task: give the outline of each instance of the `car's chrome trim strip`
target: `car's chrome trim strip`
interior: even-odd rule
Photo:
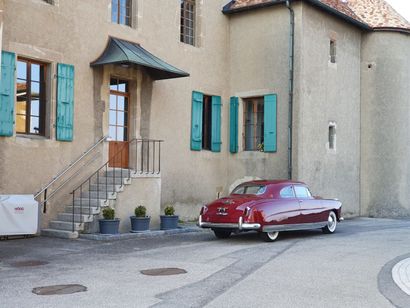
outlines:
[[[327,221],[322,221],[324,222],[312,223],[295,224],[275,225],[265,225],[262,229],[263,232],[284,231],[302,230],[311,229],[321,228],[326,226],[327,225]]]
[[[200,215],[198,221],[198,226],[202,228],[224,228],[228,229],[249,230],[256,230],[260,229],[261,225],[257,223],[243,223],[243,221],[242,217],[240,217],[238,223],[223,223],[207,222],[203,222],[202,219],[202,215]]]

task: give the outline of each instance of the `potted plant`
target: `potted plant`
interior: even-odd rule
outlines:
[[[160,215],[160,226],[161,230],[163,230],[176,229],[178,226],[178,222],[179,216],[175,214],[175,210],[173,206],[169,205],[165,207],[164,212],[165,215]]]
[[[100,219],[99,222],[100,233],[103,234],[118,234],[120,220],[119,218],[115,218],[115,211],[114,209],[110,207],[105,207],[102,212],[103,215],[103,219]]]
[[[130,216],[131,224],[131,232],[138,232],[145,231],[149,230],[150,218],[150,216],[147,216],[146,213],[147,211],[145,206],[140,205],[135,208],[134,212],[135,216]]]

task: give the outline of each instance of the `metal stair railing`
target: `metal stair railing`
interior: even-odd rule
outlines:
[[[164,140],[144,139],[139,139],[135,138],[125,144],[99,168],[94,173],[71,192],[72,196],[72,231],[75,232],[75,200],[76,194],[80,193],[79,204],[79,224],[83,224],[83,197],[83,192],[87,192],[88,185],[88,210],[89,216],[93,215],[91,209],[91,186],[93,181],[96,180],[97,189],[96,196],[97,207],[99,206],[100,194],[100,188],[105,188],[105,203],[109,203],[109,197],[114,198],[117,191],[116,184],[116,174],[119,167],[120,185],[119,190],[123,188],[124,183],[124,179],[123,175],[127,175],[128,180],[131,176],[131,165],[133,165],[135,174],[160,174],[161,166],[161,144]],[[134,161],[128,160],[128,166],[124,169],[124,151],[129,151],[129,153],[134,151],[134,142],[135,144],[135,152],[133,157]],[[105,183],[100,184],[100,173],[105,172]],[[108,171],[112,171],[112,184],[108,183],[109,174]],[[110,197],[108,189],[112,186],[112,194]]]
[[[73,168],[78,164],[96,148],[104,141],[108,139],[108,136],[102,137],[87,150],[81,155],[73,162],[69,164],[66,168],[57,175],[46,185],[39,191],[34,195],[35,200],[38,197],[43,194],[42,202],[41,200],[40,203],[43,207],[43,213],[46,213],[46,206],[48,201],[69,182],[73,178],[78,174],[74,174],[56,188],[52,193],[47,196],[48,189],[59,180]]]

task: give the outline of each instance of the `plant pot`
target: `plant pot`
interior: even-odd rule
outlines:
[[[140,232],[149,230],[150,218],[149,216],[143,217],[130,216],[131,224],[131,232]]]
[[[178,226],[178,222],[179,216],[177,215],[160,215],[160,229],[163,230],[176,229]]]
[[[117,219],[110,220],[106,219],[100,219],[99,222],[100,233],[103,234],[118,234],[119,232],[119,227],[120,219],[117,218]]]

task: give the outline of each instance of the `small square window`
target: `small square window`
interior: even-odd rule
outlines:
[[[330,63],[336,63],[336,41],[334,40],[330,40],[329,57]]]

